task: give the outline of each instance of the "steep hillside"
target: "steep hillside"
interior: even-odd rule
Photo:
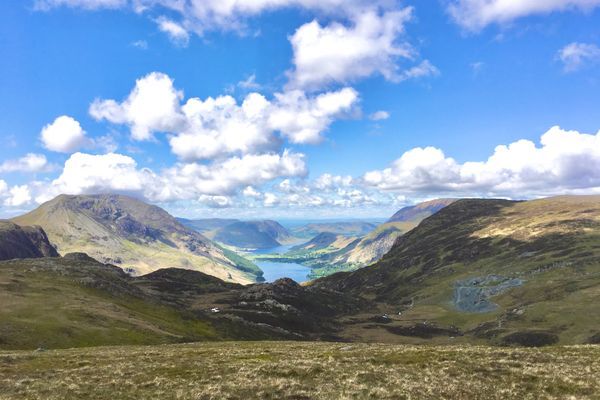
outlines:
[[[126,196],[114,195],[69,196],[61,195],[25,215],[12,219],[18,225],[40,225],[46,232],[51,242],[56,245],[59,253],[84,252],[103,262],[114,264],[137,274],[143,274],[167,267],[175,267],[198,270],[222,279],[242,283],[251,283],[261,274],[257,268],[239,265],[229,259],[220,248],[199,233],[184,226],[165,211],[160,208]]]
[[[8,221],[0,220],[0,260],[4,260],[24,258],[51,257],[57,257],[58,253],[49,241],[47,235],[41,227],[37,226],[20,226]]]
[[[595,310],[600,298],[600,197],[562,197],[524,202],[514,202],[502,200],[459,200],[425,220],[416,228],[398,239],[391,251],[372,267],[349,273],[336,274],[315,283],[319,286],[372,300],[381,305],[384,312],[392,316],[380,330],[388,334],[418,339],[465,336],[473,340],[485,340],[497,343],[533,345],[557,343],[582,343],[596,341],[600,338],[600,314]]]
[[[182,218],[177,218],[179,222],[186,226],[199,232],[210,238],[214,235],[215,231],[226,226],[241,221],[234,219],[220,219],[216,218],[206,219],[197,219],[193,220]]]
[[[291,237],[288,231],[276,221],[266,220],[262,221],[242,221],[227,225],[217,230],[212,238],[216,241],[231,246],[244,249],[264,249],[273,248],[289,241]]]
[[[413,206],[404,207],[393,215],[387,222],[410,222],[423,220],[433,214],[456,201],[456,199],[437,199],[420,203]]]
[[[332,233],[347,236],[362,236],[366,235],[377,228],[377,224],[361,221],[343,221],[339,222],[328,222],[312,223],[292,228],[291,233],[296,237],[308,239],[312,238],[322,233]]]

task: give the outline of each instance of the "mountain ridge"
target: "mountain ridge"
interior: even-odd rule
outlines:
[[[243,249],[266,249],[278,247],[292,239],[290,233],[280,224],[276,221],[272,220],[259,220],[257,221],[239,221],[225,226],[217,230],[213,236],[213,240],[231,246]]]
[[[39,225],[43,227],[52,243],[56,245],[59,252],[65,253],[76,252],[83,252],[103,262],[117,265],[141,275],[164,267],[178,267],[203,271],[227,280],[245,283],[253,282],[261,275],[259,270],[245,266],[239,267],[224,254],[223,250],[199,233],[184,226],[164,210],[131,197],[120,195],[84,195],[76,196],[60,195],[27,214],[11,219],[19,225]]]
[[[314,282],[319,287],[350,294],[375,301],[390,315],[397,315],[387,327],[381,327],[392,334],[408,337],[417,335],[446,336],[468,335],[473,340],[482,340],[498,344],[518,344],[587,343],[599,334],[600,316],[591,309],[600,299],[600,196],[565,196],[523,202],[487,199],[469,199],[459,200],[426,219],[416,228],[399,238],[393,248],[376,265],[352,272],[341,272]]]

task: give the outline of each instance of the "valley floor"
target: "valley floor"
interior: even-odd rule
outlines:
[[[137,347],[105,347],[34,352],[28,351],[0,351],[0,399],[311,399],[438,399],[442,398],[481,399],[600,398],[600,346],[549,347],[537,349],[459,346],[444,347],[367,344],[274,342],[221,342],[210,343]]]

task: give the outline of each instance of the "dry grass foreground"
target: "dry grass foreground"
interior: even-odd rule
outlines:
[[[57,350],[41,352],[0,352],[0,399],[286,399],[570,399],[600,398],[600,346],[549,347],[541,349],[454,346],[446,347],[363,344],[266,342],[224,342],[146,347],[115,347]]]

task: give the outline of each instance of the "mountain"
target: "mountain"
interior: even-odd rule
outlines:
[[[420,203],[413,206],[404,207],[393,215],[387,222],[407,222],[420,221],[426,218],[456,201],[456,199],[437,199]]]
[[[0,220],[0,260],[5,260],[21,258],[57,257],[58,253],[49,241],[47,235],[41,227],[37,226],[20,226],[5,220]]]
[[[501,200],[459,200],[444,208],[398,239],[390,252],[370,268],[330,276],[314,283],[321,288],[349,294],[376,302],[380,311],[390,316],[377,326],[369,323],[370,332],[379,327],[378,339],[385,340],[398,336],[414,341],[434,339],[441,342],[459,341],[488,342],[503,344],[538,345],[557,343],[585,343],[600,340],[600,314],[596,310],[600,297],[600,196],[572,196],[521,202]],[[367,324],[358,324],[353,330],[367,329]]]
[[[312,223],[292,228],[291,232],[294,236],[307,239],[312,238],[322,233],[331,233],[348,236],[363,236],[377,228],[377,225],[373,223],[361,221],[345,221],[340,222],[330,222]]]
[[[217,230],[212,238],[216,241],[234,247],[245,249],[265,249],[277,247],[291,240],[291,234],[281,225],[277,221],[265,220],[263,221],[240,221],[225,226]]]
[[[208,237],[215,234],[213,232],[219,229],[237,222],[240,220],[232,219],[220,219],[216,218],[206,219],[199,219],[193,220],[182,218],[178,218],[176,219],[184,225],[201,233]]]
[[[165,211],[160,208],[130,197],[118,195],[96,195],[74,196],[61,195],[27,214],[13,219],[18,225],[38,225],[43,228],[60,253],[83,252],[102,262],[113,264],[136,274],[144,274],[166,267],[176,267],[197,270],[233,282],[248,283],[256,281],[261,275],[261,271],[250,263],[237,263],[231,260],[222,249],[197,232],[184,226]]]
[[[285,278],[269,284],[238,285],[195,271],[180,269],[165,269],[134,278],[115,266],[102,264],[83,254],[72,254],[61,257],[0,261],[0,348],[73,347],[106,344],[147,344],[213,340],[327,340],[361,342],[459,344],[496,344],[510,346],[540,346],[552,344],[600,343],[600,314],[596,311],[600,298],[600,197],[559,197],[523,202],[500,200],[458,200],[423,221],[414,229],[399,238],[390,252],[374,265],[351,272],[342,272],[301,285]]]

